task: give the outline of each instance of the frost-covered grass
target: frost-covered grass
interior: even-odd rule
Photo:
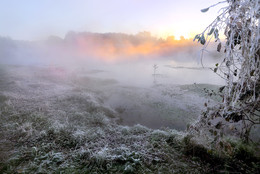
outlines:
[[[103,94],[96,95],[97,89],[93,92],[76,83],[70,84],[70,80],[64,79],[54,80],[58,77],[53,76],[50,78],[47,74],[37,71],[32,75],[22,71],[24,73],[16,73],[12,68],[6,70],[5,79],[3,78],[5,88],[1,88],[0,93],[0,173],[210,173],[216,171],[237,171],[237,167],[230,167],[229,159],[232,159],[237,166],[243,163],[243,156],[249,161],[242,167],[249,173],[259,170],[259,162],[254,155],[254,147],[232,144],[232,154],[228,154],[224,156],[219,155],[214,149],[207,149],[182,132],[167,128],[161,129],[151,129],[139,124],[132,126],[124,126],[117,123],[120,121],[118,112],[106,105],[102,98]],[[229,167],[223,168],[227,163]],[[78,79],[73,79],[74,83]],[[242,162],[238,160],[242,157]],[[217,164],[217,167],[212,167]],[[224,163],[220,161],[227,161]]]
[[[243,171],[248,173],[257,172],[259,169],[259,162],[254,156],[254,148],[248,149],[248,146],[238,145],[235,142],[230,148],[234,148],[234,153],[228,157],[227,155],[223,157],[213,150],[209,150],[204,147],[193,142],[184,134],[171,129],[159,130],[154,130],[138,125],[132,127],[113,124],[106,122],[106,125],[99,124],[92,124],[90,120],[85,126],[68,124],[56,125],[43,115],[33,115],[29,114],[13,115],[12,111],[6,110],[1,116],[1,120],[5,114],[9,119],[4,121],[1,126],[2,133],[0,139],[6,143],[1,143],[1,158],[1,173],[161,173],[208,173],[214,171],[236,171],[239,166],[243,163]],[[7,147],[10,154],[4,154]],[[249,164],[244,163],[238,160],[246,160]],[[96,123],[96,119],[92,121]]]
[[[193,84],[191,85],[181,85],[180,88],[184,90],[188,90],[190,92],[194,92],[200,96],[205,97],[206,97],[211,100],[214,101],[222,101],[222,98],[220,96],[221,92],[220,94],[219,88],[222,87],[217,85],[203,84]]]
[[[80,124],[75,124],[85,120],[79,119],[75,119],[73,123],[65,123],[58,125],[43,115],[38,114],[22,113],[17,114],[17,111],[14,112],[12,108],[5,108],[5,111],[0,114],[3,121],[1,125],[1,137],[3,149],[10,148],[8,154],[4,154],[5,158],[1,158],[1,168],[1,173],[63,173],[110,173],[139,173],[178,172],[192,171],[201,172],[205,170],[203,166],[199,163],[192,164],[180,151],[181,147],[180,142],[181,134],[173,130],[154,130],[138,125],[132,127],[124,126],[120,126],[112,123],[107,120],[103,125],[103,118],[99,117],[88,117],[89,119],[84,125]],[[1,157],[2,157],[5,151],[1,151]]]

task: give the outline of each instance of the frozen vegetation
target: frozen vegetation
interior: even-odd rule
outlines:
[[[231,139],[227,140],[228,151],[227,155],[221,155],[212,149],[208,149],[198,143],[191,140],[189,135],[185,132],[187,124],[193,123],[205,108],[205,102],[213,106],[220,98],[214,96],[209,97],[207,90],[217,93],[218,89],[217,85],[196,84],[190,85],[156,84],[146,87],[128,86],[113,78],[102,78],[96,75],[105,72],[101,70],[85,69],[81,71],[59,67],[0,65],[0,115],[1,119],[0,128],[0,173],[208,173],[216,171],[244,171],[248,173],[257,173],[259,165],[254,154],[254,146],[246,146]],[[246,159],[248,163],[243,163]],[[239,168],[243,164],[243,169]]]
[[[202,52],[208,59],[197,59],[198,49],[189,40],[159,39],[151,36],[148,31],[133,35],[119,33],[109,33],[69,32],[64,39],[53,36],[44,41],[17,41],[7,38],[0,38],[0,173],[166,173],[260,173],[259,134],[260,91],[259,70],[260,63],[259,32],[259,1],[246,0],[228,1],[218,2],[229,4],[220,10],[220,15],[201,33],[195,36],[195,40],[204,45]],[[220,30],[225,30],[226,41],[222,41],[219,37]],[[213,44],[209,44],[211,39],[215,41],[217,52],[212,53]],[[206,12],[215,5],[200,11]],[[196,59],[200,61],[200,65],[196,64]]]

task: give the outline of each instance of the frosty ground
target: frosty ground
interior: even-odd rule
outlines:
[[[219,158],[211,157],[202,147],[199,151],[205,158],[200,158],[190,154],[189,138],[185,132],[187,126],[197,120],[201,113],[205,109],[204,104],[206,102],[213,106],[220,99],[216,97],[209,98],[205,91],[208,90],[216,92],[219,86],[203,84],[179,85],[155,83],[149,87],[140,87],[123,84],[112,77],[101,78],[98,74],[107,73],[101,69],[85,69],[81,70],[67,69],[59,67],[0,65],[0,115],[1,119],[0,128],[0,169],[1,173],[206,173],[221,168],[222,163],[218,162]],[[244,166],[250,172],[254,172],[254,166]],[[211,162],[217,162],[213,168]]]

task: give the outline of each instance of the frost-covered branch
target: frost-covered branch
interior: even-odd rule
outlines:
[[[223,61],[219,64],[217,63],[213,71],[225,79],[226,83],[224,90],[223,101],[217,111],[226,121],[236,122],[243,121],[244,129],[246,130],[244,135],[247,136],[251,129],[252,125],[259,124],[260,93],[260,28],[259,30],[260,22],[259,18],[260,16],[260,0],[226,0],[213,5],[208,8],[201,10],[203,12],[207,12],[209,8],[213,7],[221,3],[227,2],[228,6],[221,9],[222,13],[201,33],[195,36],[194,40],[198,40],[203,46],[204,51],[214,36],[216,42],[219,42],[217,49],[218,52],[224,52],[225,54]],[[220,40],[219,35],[222,31],[226,38],[223,44]]]

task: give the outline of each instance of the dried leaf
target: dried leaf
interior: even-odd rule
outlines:
[[[193,41],[195,41],[195,40],[200,38],[201,37],[197,34],[194,38]]]
[[[214,31],[214,35],[215,39],[218,39],[219,33],[218,34],[218,29],[217,29]]]
[[[217,51],[220,52],[221,48],[221,43],[219,43],[217,47]]]
[[[206,42],[204,35],[203,33],[200,39],[200,42],[203,46]]]
[[[230,67],[231,66],[231,62],[229,61],[227,61],[226,64],[227,67]]]
[[[253,76],[255,71],[256,70],[252,70],[250,73],[250,76]]]
[[[206,9],[201,9],[201,12],[205,13],[206,12],[210,9],[208,8],[204,8]]]
[[[222,141],[220,141],[219,144],[222,149],[223,147],[224,146]]]
[[[237,22],[237,27],[238,29],[242,29],[242,23],[241,22]]]
[[[223,86],[219,88],[219,92],[222,92],[224,90],[225,86]]]
[[[237,76],[237,68],[234,72],[234,76]]]
[[[214,32],[214,28],[211,28],[210,32],[207,34],[210,35]]]

